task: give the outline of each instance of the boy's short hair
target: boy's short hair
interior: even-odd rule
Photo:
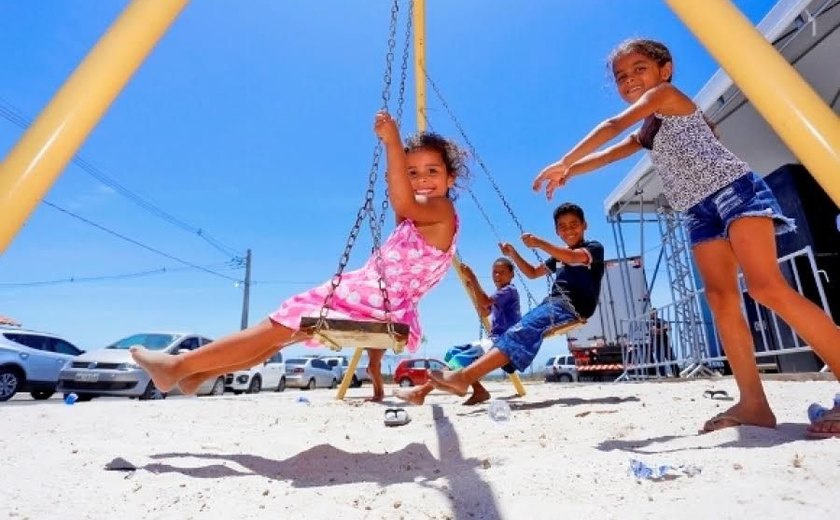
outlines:
[[[504,265],[512,272],[514,272],[514,266],[513,262],[509,259],[505,257],[500,257],[494,261],[494,265],[496,264],[500,264]]]
[[[557,224],[560,217],[566,214],[572,214],[578,217],[581,221],[585,223],[586,221],[583,211],[581,207],[575,204],[566,202],[559,205],[555,210],[553,214],[555,225]]]

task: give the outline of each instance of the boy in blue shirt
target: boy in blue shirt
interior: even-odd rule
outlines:
[[[502,252],[514,262],[524,275],[531,279],[546,275],[550,272],[556,273],[550,295],[493,342],[494,347],[469,366],[454,372],[430,372],[430,381],[436,388],[463,396],[471,384],[496,369],[503,368],[506,372],[523,371],[532,363],[542,343],[544,333],[553,327],[590,317],[596,309],[604,268],[604,248],[599,242],[586,240],[584,234],[587,227],[583,211],[578,205],[564,202],[554,211],[555,231],[567,247],[557,246],[530,233],[523,234],[522,239],[525,246],[542,250],[550,255],[549,259],[538,265],[532,265],[521,256],[511,244],[501,244]]]
[[[471,292],[481,317],[491,316],[490,342],[492,343],[521,318],[519,293],[512,283],[514,275],[514,264],[507,258],[503,257],[496,260],[492,267],[492,278],[497,291],[491,296],[484,291],[472,269],[465,264],[461,264],[461,271],[464,276],[467,289]],[[453,347],[446,352],[444,360],[451,370],[463,369],[485,354],[480,341]],[[430,382],[422,386],[410,389],[402,389],[395,391],[395,396],[418,405],[423,404],[426,396],[435,388]],[[490,394],[477,379],[472,385],[473,393],[463,404],[469,406],[486,401],[490,398]]]

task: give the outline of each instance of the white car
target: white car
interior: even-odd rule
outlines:
[[[148,374],[134,362],[129,350],[132,346],[142,346],[150,350],[175,355],[196,349],[211,342],[208,338],[199,335],[187,333],[163,333],[154,332],[134,334],[120,340],[105,348],[88,352],[78,357],[60,371],[58,391],[78,394],[78,401],[87,401],[96,396],[115,396],[134,397],[144,400],[165,398],[166,394],[161,392],[156,388]],[[218,386],[218,380],[203,382],[200,392],[214,391]]]
[[[331,356],[322,358],[333,370],[336,374],[339,382],[343,380],[345,373],[349,367],[349,359],[345,356]],[[367,365],[362,366],[361,362],[357,366],[351,382],[351,387],[361,387],[363,382],[367,381],[370,382],[371,380],[367,370]]]
[[[283,391],[286,386],[286,366],[283,360],[282,353],[278,352],[262,364],[254,366],[248,370],[239,371],[227,374],[224,381],[225,389],[230,390],[237,394],[244,392],[251,394],[258,393],[263,389],[268,389],[274,391]]]
[[[286,360],[286,386],[312,390],[318,387],[325,388],[336,388],[338,381],[337,375],[333,370],[325,361],[319,358],[312,358],[305,357],[301,358],[295,358]]]
[[[546,363],[544,371],[545,382],[574,382],[578,380],[578,376],[575,361],[573,355],[562,355],[549,358]]]
[[[62,338],[51,334],[15,328],[0,327],[0,402],[10,399],[19,391],[28,391],[33,398],[39,400],[47,399],[55,393],[60,371],[70,361],[84,352]]]

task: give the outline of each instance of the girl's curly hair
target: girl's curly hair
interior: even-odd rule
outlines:
[[[611,74],[613,65],[616,59],[630,53],[637,53],[647,57],[657,63],[660,67],[673,62],[672,56],[669,49],[662,43],[651,39],[633,38],[621,42],[610,54],[607,59],[607,66]],[[673,78],[668,78],[668,83]]]
[[[406,139],[404,151],[408,153],[421,150],[429,150],[437,152],[441,155],[448,174],[455,178],[455,187],[447,192],[448,197],[453,200],[458,198],[454,188],[462,188],[464,183],[468,180],[470,174],[467,166],[468,154],[453,141],[445,138],[439,134],[427,131],[414,134]]]

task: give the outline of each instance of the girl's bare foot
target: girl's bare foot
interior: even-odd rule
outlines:
[[[460,371],[438,371],[428,370],[428,374],[431,382],[435,388],[463,397],[469,387],[469,383],[465,381]]]
[[[704,425],[700,433],[706,433],[726,428],[748,425],[770,428],[776,428],[776,418],[769,406],[765,404],[757,406],[749,406],[739,402],[724,412],[719,414],[708,421]]]
[[[130,350],[131,355],[135,362],[149,374],[156,388],[161,392],[168,392],[175,386],[178,380],[173,374],[177,361],[177,356],[157,352],[153,352],[141,347],[132,347]]]
[[[476,405],[489,400],[491,396],[487,390],[482,386],[478,388],[474,388],[473,394],[462,404],[466,406],[471,406]]]
[[[393,395],[399,399],[403,400],[415,405],[424,405],[425,395],[426,395],[419,387],[412,389],[400,389],[394,390]]]
[[[365,399],[365,401],[370,402],[380,402],[384,400],[384,390],[380,389],[375,389],[374,391],[374,395],[371,397]]]

